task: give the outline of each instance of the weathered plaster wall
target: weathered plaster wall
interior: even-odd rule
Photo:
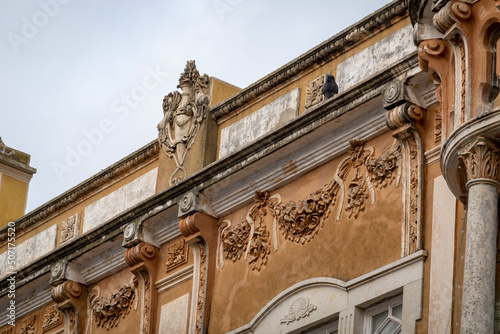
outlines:
[[[383,27],[381,31],[377,35],[370,39],[351,49],[347,49],[342,55],[328,62],[314,65],[306,71],[297,74],[295,78],[284,83],[266,93],[241,107],[219,121],[219,145],[218,156],[220,156],[220,145],[223,129],[241,120],[247,116],[262,108],[282,96],[289,93],[298,87],[301,91],[299,110],[299,114],[305,112],[306,87],[308,83],[329,72],[336,77],[337,81],[346,80],[346,78],[337,78],[337,66],[358,53],[372,46],[383,39],[403,28],[407,27],[410,23],[409,17],[405,19],[395,22],[389,27]],[[399,50],[404,54],[397,54],[402,56],[405,55],[409,48]],[[349,81],[352,73],[346,73]],[[405,41],[404,44],[411,43]],[[346,67],[345,72],[349,72]],[[414,46],[413,51],[417,50]]]
[[[221,133],[219,153],[219,158],[222,158],[242,148],[271,131],[275,128],[285,124],[298,115],[301,88],[297,88],[292,91],[278,98],[272,102],[229,126],[222,129]]]
[[[225,259],[225,266],[216,273],[211,321],[209,331],[213,333],[225,332],[239,327],[249,322],[275,295],[296,283],[313,277],[332,277],[347,281],[399,259],[401,255],[401,204],[402,186],[395,187],[395,182],[382,189],[375,189],[376,201],[373,206],[368,198],[365,210],[361,212],[357,218],[349,218],[342,212],[340,221],[336,221],[338,203],[333,206],[331,214],[317,234],[310,242],[303,245],[289,241],[278,230],[278,251],[272,249],[267,264],[259,271],[250,269],[249,264],[242,259],[233,262],[229,259]],[[280,193],[283,202],[304,200],[313,192],[319,189],[326,183],[330,181],[342,157],[307,174],[300,179],[272,193]],[[375,147],[375,155],[379,155],[392,146],[394,139],[389,135],[378,138],[366,144]],[[232,221],[234,225],[244,220],[251,206],[248,206],[224,218]],[[268,230],[272,231],[273,217],[269,213],[265,219]],[[351,180],[354,173],[352,169],[347,180]]]
[[[82,231],[84,233],[103,224],[105,222],[111,218],[151,196],[155,193],[158,168],[155,168],[142,175],[111,193],[86,206],[84,215]]]
[[[160,331],[171,323],[173,323],[178,328],[188,324],[190,315],[191,301],[192,295],[191,295],[193,283],[192,279],[191,279],[159,295],[158,300],[158,307],[156,311],[158,331],[158,333],[171,333],[167,331]],[[178,312],[175,312],[174,305],[179,307]],[[187,333],[179,331],[174,333]]]
[[[373,45],[363,50],[341,62],[337,66],[336,73],[337,73],[339,92],[346,90],[381,70],[390,66],[401,60],[405,56],[416,50],[415,46],[412,39],[413,29],[411,24],[410,24],[384,38]]]

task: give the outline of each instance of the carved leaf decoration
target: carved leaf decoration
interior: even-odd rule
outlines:
[[[237,261],[245,252],[245,258],[250,264],[251,270],[260,270],[267,262],[271,252],[270,245],[270,233],[266,226],[265,217],[269,208],[274,219],[274,232],[277,226],[286,240],[302,244],[310,242],[323,226],[325,221],[329,217],[334,204],[339,202],[339,212],[338,221],[341,212],[346,211],[347,217],[356,219],[365,208],[367,199],[372,196],[372,205],[375,204],[375,192],[372,183],[379,188],[383,188],[392,183],[397,176],[396,188],[399,184],[401,168],[401,147],[397,142],[381,156],[373,157],[374,151],[373,147],[365,147],[363,142],[358,140],[351,140],[348,152],[348,156],[340,162],[332,180],[322,188],[310,194],[307,199],[296,202],[281,203],[281,196],[257,191],[254,198],[254,205],[249,211],[246,220],[232,228],[229,221],[225,220],[219,226],[219,246],[223,251],[225,258]],[[275,243],[275,250],[277,250],[277,237],[274,233]],[[344,188],[347,183],[347,194]],[[417,177],[416,171],[412,176]],[[222,258],[219,262],[223,264]],[[410,156],[415,152],[411,151]]]
[[[255,230],[254,235],[250,243],[249,254],[247,260],[249,262],[251,270],[256,270],[260,271],[263,265],[267,264],[268,257],[270,253],[270,234],[264,225]]]
[[[223,250],[225,257],[232,260],[233,262],[241,258],[242,255],[245,251],[248,241],[250,233],[250,225],[245,221],[235,227],[224,229],[221,236],[223,243]]]
[[[135,298],[135,291],[134,287],[135,283],[131,283],[117,289],[107,297],[95,298],[91,300],[92,311],[97,327],[102,327],[108,330],[118,325],[121,318],[125,318],[129,313]]]
[[[324,97],[322,92],[322,88],[325,82],[326,75],[322,75],[322,76],[310,82],[306,85],[306,89],[305,108],[309,108],[313,106],[318,104],[324,100]]]
[[[35,314],[24,320],[23,321],[21,324],[20,334],[21,333],[26,334],[34,334],[36,333],[36,329],[37,315]]]
[[[300,319],[310,315],[311,312],[317,309],[317,305],[310,304],[308,297],[300,297],[294,301],[291,305],[287,314],[280,321],[280,323],[285,323],[288,325],[290,322],[297,321]]]

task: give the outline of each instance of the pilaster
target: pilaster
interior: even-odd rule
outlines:
[[[126,250],[124,257],[131,271],[136,277],[140,283],[140,295],[139,295],[141,307],[140,324],[141,333],[147,334],[156,332],[156,327],[157,291],[155,283],[157,275],[158,249],[146,242],[142,242]]]
[[[189,333],[194,334],[207,333],[211,302],[217,252],[217,242],[218,220],[201,212],[197,212],[180,221],[179,227],[187,242],[192,249],[194,257],[194,267],[192,297],[189,325]]]
[[[58,309],[62,311],[64,316],[64,332],[73,334],[74,333],[82,334],[86,332],[87,316],[87,287],[84,285],[74,281],[66,280],[55,287],[52,291],[52,298],[57,304]]]

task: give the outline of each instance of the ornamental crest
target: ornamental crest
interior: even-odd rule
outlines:
[[[202,122],[207,116],[210,101],[210,97],[207,93],[209,78],[207,74],[201,76],[196,68],[195,61],[188,61],[183,73],[181,74],[177,88],[182,89],[182,94],[176,91],[170,93],[163,99],[163,106],[164,116],[162,120],[158,125],[159,137],[159,142],[162,148],[169,157],[173,158],[176,164],[176,168],[170,178],[170,185],[174,185],[187,176],[187,172],[184,166],[183,166],[187,153],[193,144]]]

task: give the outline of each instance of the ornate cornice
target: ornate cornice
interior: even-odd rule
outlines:
[[[347,49],[351,48],[378,33],[377,28],[383,24],[388,23],[395,18],[400,17],[401,19],[407,16],[407,8],[409,0],[399,0],[389,4],[352,26],[339,33],[260,80],[251,85],[229,98],[215,105],[211,110],[213,119],[217,120],[229,114],[234,110],[244,105],[256,97],[289,80],[300,72],[314,65],[331,59],[345,53]]]
[[[285,127],[280,128],[234,154],[219,160],[185,179],[175,186],[166,189],[137,206],[133,207],[99,227],[54,250],[51,254],[40,259],[26,267],[18,271],[16,285],[19,287],[50,271],[50,267],[59,259],[65,258],[69,261],[74,258],[89,251],[98,245],[113,239],[123,232],[123,227],[135,219],[151,212],[162,206],[168,207],[187,192],[207,188],[223,180],[246,166],[268,156],[271,156],[290,143],[300,137],[313,132],[320,127],[349,113],[354,107],[348,104],[354,100],[361,103],[382,93],[383,86],[392,80],[398,75],[415,67],[418,61],[416,52],[405,57],[402,61],[371,77],[324,103],[313,107],[306,113],[301,115],[292,121]],[[6,281],[0,283],[0,298],[8,293],[8,286]]]
[[[147,145],[83,182],[59,196],[15,221],[17,233],[45,219],[76,202],[84,197],[89,195],[111,181],[119,177],[151,159],[157,156],[159,152],[159,143],[155,140]],[[0,231],[0,242],[6,241],[7,236],[7,226]]]

